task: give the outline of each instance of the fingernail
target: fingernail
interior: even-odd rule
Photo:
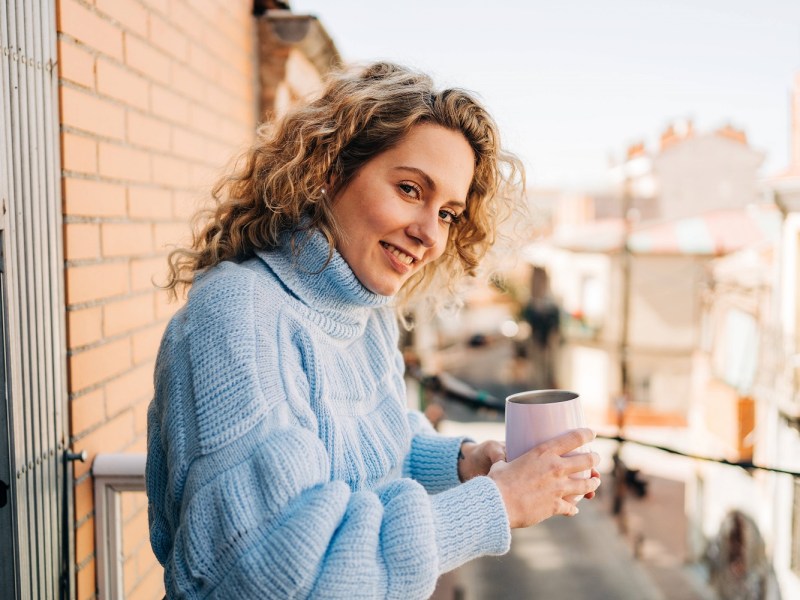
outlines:
[[[579,510],[577,506],[573,506],[572,515],[573,516],[577,515],[579,512]]]

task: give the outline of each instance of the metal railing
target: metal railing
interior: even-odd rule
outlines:
[[[95,522],[95,545],[98,591],[98,600],[110,600],[124,598],[124,584],[123,577],[124,555],[122,543],[122,520],[120,494],[124,492],[145,491],[145,474],[146,454],[98,454],[94,460],[92,471],[94,480]]]

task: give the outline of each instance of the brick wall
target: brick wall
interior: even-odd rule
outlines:
[[[256,119],[255,29],[250,11],[253,3],[246,0],[59,0],[57,10],[64,204],[70,420],[73,448],[90,452],[90,461],[75,466],[75,486],[77,598],[95,597],[93,494],[90,473],[91,458],[98,452],[145,452],[146,410],[152,394],[153,365],[163,327],[176,308],[150,281],[163,279],[167,245],[187,239],[188,222],[222,165],[250,139]],[[147,541],[146,504],[142,495],[124,495],[123,508],[126,598],[160,598],[163,593],[161,578]]]

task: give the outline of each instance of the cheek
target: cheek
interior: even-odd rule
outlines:
[[[442,235],[442,239],[435,247],[431,249],[430,257],[430,261],[438,260],[447,250],[452,249],[454,250],[454,242],[450,239],[450,235],[446,233]]]

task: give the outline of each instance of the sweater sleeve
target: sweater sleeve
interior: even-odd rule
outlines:
[[[255,365],[256,343],[252,329],[252,281],[246,278],[234,286],[227,286],[222,297],[212,288],[204,291],[200,285],[183,318],[184,327],[169,327],[159,355],[156,377],[156,395],[149,414],[147,487],[150,500],[151,540],[156,555],[165,567],[165,581],[169,597],[204,598],[428,598],[440,574],[479,555],[506,553],[510,543],[509,525],[499,491],[489,478],[480,477],[431,497],[417,480],[400,478],[373,490],[352,491],[345,482],[332,480],[330,458],[317,433],[302,377],[291,376],[285,371],[271,378]],[[275,348],[292,347],[278,327]]]
[[[404,474],[422,484],[429,493],[435,494],[452,488],[460,484],[457,468],[457,461],[462,443],[469,439],[465,437],[448,437],[438,434],[424,415],[417,411],[410,411],[407,416],[412,434],[411,448],[404,465]]]

